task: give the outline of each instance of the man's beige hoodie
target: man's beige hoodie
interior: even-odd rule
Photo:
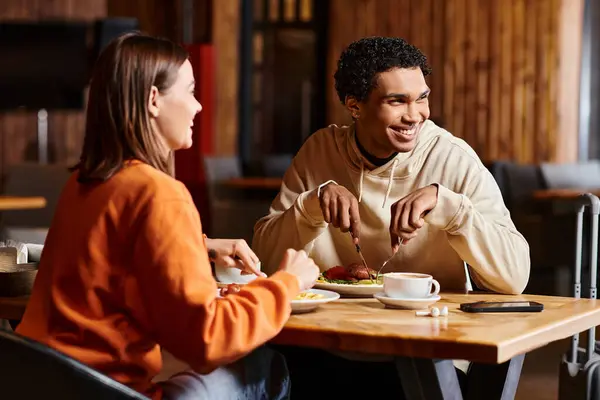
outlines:
[[[505,206],[497,184],[471,147],[430,121],[426,121],[420,131],[415,148],[410,153],[401,153],[383,166],[375,167],[362,157],[356,145],[353,125],[346,127],[329,126],[313,134],[299,151],[285,175],[280,192],[271,205],[270,213],[256,223],[253,246],[268,275],[274,272],[287,248],[305,249],[323,271],[337,265],[347,265],[360,260],[349,233],[344,233],[325,222],[316,196],[309,197],[310,193],[326,182],[332,180],[348,189],[358,199],[361,221],[360,244],[368,266],[377,269],[392,254],[389,231],[392,204],[415,190],[435,183],[439,185],[437,206],[425,217],[426,225],[418,231],[418,236],[402,246],[383,272],[400,271],[420,272],[433,275],[440,283],[442,290],[464,290],[466,280],[464,262],[468,264],[471,277],[480,288],[503,293],[522,293],[528,281],[530,266],[529,248],[525,239],[516,229]]]

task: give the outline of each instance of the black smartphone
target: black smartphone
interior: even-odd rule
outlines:
[[[478,301],[480,302],[467,303],[463,303],[460,305],[460,309],[465,312],[478,313],[507,312],[541,312],[543,309],[543,304],[532,301],[518,301],[498,302],[494,302]]]

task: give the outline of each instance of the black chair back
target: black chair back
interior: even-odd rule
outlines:
[[[59,352],[33,340],[11,332],[0,330],[0,397],[8,399],[21,399],[25,400],[46,398],[50,399],[73,400],[85,399],[90,400],[110,399],[115,400],[149,400],[148,398],[128,387]]]

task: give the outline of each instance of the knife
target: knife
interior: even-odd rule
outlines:
[[[371,278],[372,279],[370,272],[369,274],[369,269],[366,261],[363,255],[359,244],[357,243],[355,246],[357,252],[362,262],[366,269],[367,273]],[[350,231],[352,238],[354,238],[354,237]]]
[[[359,244],[354,245],[356,246],[357,253],[358,253],[364,266],[367,268],[367,272],[368,271],[368,267],[365,259],[363,255]]]

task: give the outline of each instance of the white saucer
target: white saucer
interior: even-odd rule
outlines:
[[[431,305],[435,303],[442,298],[438,295],[432,296],[424,298],[416,298],[411,299],[407,298],[393,298],[386,296],[384,292],[381,292],[374,294],[374,299],[375,298],[382,303],[387,307],[392,308],[405,309],[416,310],[425,309]]]

